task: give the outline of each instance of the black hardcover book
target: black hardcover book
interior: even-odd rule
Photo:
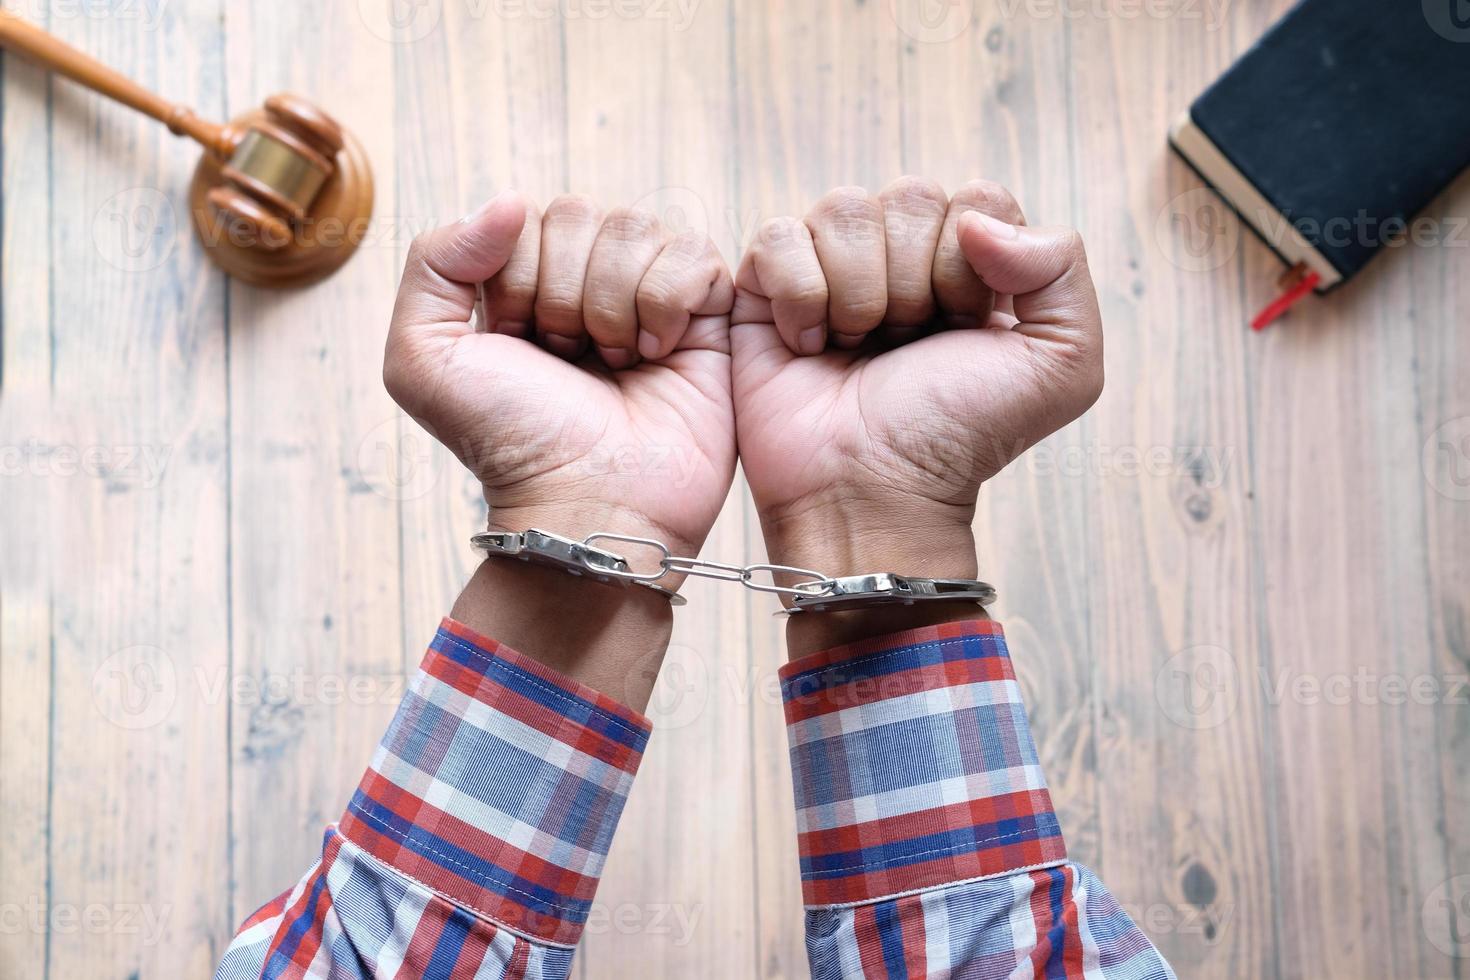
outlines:
[[[1323,292],[1355,275],[1386,243],[1457,234],[1451,229],[1415,225],[1413,218],[1470,163],[1470,0],[1303,0],[1193,104],[1171,133],[1171,144],[1290,266],[1304,265],[1319,276],[1316,288]]]

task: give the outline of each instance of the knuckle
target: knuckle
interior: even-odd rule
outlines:
[[[913,213],[942,213],[948,204],[948,198],[942,186],[933,179],[911,175],[905,175],[890,183],[882,192],[880,199],[887,204],[902,211]]]
[[[668,242],[664,247],[658,259],[645,278],[653,278],[665,276],[681,276],[702,275],[709,265],[713,250],[707,237],[700,232],[686,230]]]
[[[889,308],[886,295],[865,291],[863,293],[850,297],[843,303],[843,308],[851,320],[866,327],[874,326],[881,322]]]
[[[923,292],[918,289],[895,292],[890,284],[890,294],[885,315],[886,319],[891,322],[904,325],[922,322],[932,314],[932,299],[928,291],[926,282]]]
[[[581,315],[588,329],[595,332],[604,333],[620,324],[624,318],[623,313],[609,298],[597,298],[589,301],[581,308]]]
[[[687,259],[691,262],[701,260],[712,251],[712,242],[705,233],[692,229],[686,229],[673,237],[665,248],[673,256]]]
[[[541,290],[536,299],[534,306],[535,314],[538,319],[546,319],[560,321],[579,318],[582,312],[581,296],[573,290],[556,288],[552,286]]]
[[[821,198],[816,205],[816,209],[831,209],[860,204],[871,201],[871,197],[865,188],[855,185],[844,185],[832,189]]]
[[[665,275],[657,272],[652,272],[643,279],[638,288],[636,296],[636,303],[640,311],[647,311],[654,314],[665,314],[679,311],[681,294],[676,284]]]
[[[564,194],[558,196],[548,204],[543,219],[547,221],[587,221],[596,220],[600,215],[600,209],[590,197],[577,194]]]
[[[660,221],[651,211],[641,208],[617,208],[608,214],[602,224],[602,233],[617,241],[644,241],[657,235],[660,228]]]
[[[881,204],[860,188],[843,188],[829,194],[814,210],[810,219],[814,237],[827,241],[837,240],[849,247],[869,247],[882,245],[886,231]]]
[[[829,300],[829,290],[824,278],[812,276],[803,276],[795,281],[786,295],[781,297],[771,297],[804,306],[809,305],[820,305],[825,307]]]
[[[485,285],[486,298],[502,305],[518,308],[527,308],[533,305],[536,299],[537,291],[534,283],[527,279],[504,279],[497,276]]]
[[[985,179],[977,179],[966,182],[955,194],[952,203],[967,208],[979,209],[995,216],[1010,219],[1015,219],[1021,217],[1021,210],[1018,202],[1008,189],[997,182]]]
[[[810,233],[802,222],[791,216],[782,216],[765,220],[759,228],[753,248],[757,250],[774,250],[810,239]]]
[[[830,192],[819,201],[812,213],[813,220],[820,223],[873,223],[881,216],[881,207],[876,199],[861,187],[841,187]]]

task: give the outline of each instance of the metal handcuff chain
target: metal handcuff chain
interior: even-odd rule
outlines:
[[[613,572],[613,576],[635,581],[654,582],[672,573],[737,583],[756,591],[789,596],[823,595],[833,580],[818,571],[791,566],[763,563],[742,566],[700,559],[674,556],[666,545],[657,540],[613,533],[599,532],[587,536],[582,543],[590,547],[597,541],[617,542],[647,547],[659,552],[658,570],[651,572]],[[808,580],[793,587],[778,585],[775,577],[781,573]],[[762,573],[770,574],[770,583],[756,581],[755,576]]]
[[[680,606],[686,600],[660,582],[669,575],[682,575],[736,583],[754,591],[790,597],[792,604],[777,615],[859,608],[875,605],[933,600],[970,601],[986,606],[997,597],[994,587],[976,580],[914,578],[886,572],[836,578],[811,569],[770,563],[740,565],[676,556],[661,540],[609,532],[595,532],[579,541],[536,529],[523,532],[483,532],[472,536],[471,543],[489,556],[510,557],[559,567],[575,575],[586,574],[602,582],[620,581],[653,589]],[[599,543],[630,545],[650,549],[659,556],[656,569],[638,572],[622,555],[603,547]],[[796,585],[780,585],[778,575],[796,579]],[[768,576],[770,581],[759,581],[757,576]]]

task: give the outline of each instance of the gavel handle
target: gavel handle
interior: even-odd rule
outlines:
[[[0,10],[0,47],[20,54],[48,69],[64,75],[87,87],[164,123],[176,134],[189,136],[217,156],[227,157],[232,150],[232,141],[223,126],[198,117],[191,109],[168,101],[11,12]]]

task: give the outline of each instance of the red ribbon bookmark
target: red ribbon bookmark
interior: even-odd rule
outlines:
[[[1252,330],[1261,331],[1287,313],[1289,309],[1314,289],[1320,281],[1321,275],[1314,271],[1310,271],[1258,313],[1251,323]]]

